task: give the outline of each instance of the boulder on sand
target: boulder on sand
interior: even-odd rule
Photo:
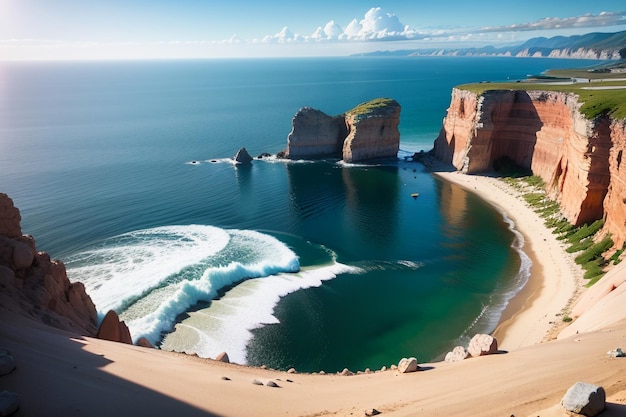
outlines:
[[[225,352],[223,352],[217,355],[215,360],[220,362],[229,363],[230,363],[229,357],[227,353]]]
[[[445,362],[459,362],[467,358],[468,357],[468,353],[464,347],[462,346],[456,346],[452,351],[447,353],[445,357]]]
[[[568,389],[561,402],[566,411],[591,417],[600,414],[604,409],[606,405],[606,394],[604,389],[600,386],[582,382],[578,382]]]
[[[414,356],[410,358],[402,358],[399,363],[398,366],[398,371],[401,373],[408,373],[417,371],[419,368],[417,360]]]
[[[488,355],[496,353],[498,350],[498,342],[493,336],[485,334],[476,334],[470,341],[467,351],[473,357]]]

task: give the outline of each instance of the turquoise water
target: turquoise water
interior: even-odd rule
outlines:
[[[23,231],[36,236],[38,247],[65,261],[71,279],[84,281],[101,314],[114,307],[129,324],[134,337],[146,336],[163,347],[212,357],[224,350],[237,362],[306,371],[377,368],[409,355],[424,361],[434,359],[472,332],[493,330],[505,303],[526,279],[527,261],[517,248],[519,239],[502,215],[459,187],[436,180],[417,163],[404,162],[402,156],[431,147],[440,127],[454,85],[470,81],[518,79],[550,68],[589,65],[590,61],[435,57],[431,58],[352,58],[145,62],[0,63],[0,192],[7,192],[21,210]],[[253,155],[284,150],[293,115],[301,106],[311,106],[336,115],[363,101],[382,96],[395,98],[402,106],[400,159],[369,165],[346,166],[333,161],[255,161],[251,167],[235,167],[229,160],[242,145]]]

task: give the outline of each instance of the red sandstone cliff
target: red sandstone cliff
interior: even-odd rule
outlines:
[[[399,149],[400,134],[399,129],[401,106],[394,100],[390,100],[383,106],[364,111],[360,109],[362,105],[346,113],[345,120],[348,127],[348,134],[343,143],[343,160],[347,162],[355,162],[381,158],[396,157]]]
[[[336,156],[341,154],[343,140],[347,133],[343,116],[330,116],[319,110],[308,107],[304,107],[298,111],[292,120],[292,129],[288,137],[288,146],[286,152],[286,157],[293,159],[313,157],[317,157]]]
[[[400,134],[398,129],[400,118],[401,106],[393,99],[376,99],[369,102],[363,103],[343,115],[335,116],[330,116],[318,110],[307,107],[301,109],[297,112],[292,121],[292,129],[288,137],[288,145],[284,155],[288,158],[293,159],[312,157],[339,157],[348,162],[356,162],[382,158],[395,157],[399,149]]]
[[[113,310],[108,312],[98,329],[97,325],[97,311],[83,284],[79,282],[70,283],[63,263],[58,260],[51,260],[47,253],[37,251],[34,237],[22,234],[20,212],[6,194],[0,193],[0,307],[15,312],[28,316],[49,325],[83,335],[95,336],[101,339],[132,344],[132,339],[127,326]],[[137,342],[139,346],[152,347],[146,339],[142,338]]]
[[[576,95],[567,93],[542,91],[504,90],[486,92],[480,96],[466,90],[454,89],[451,102],[440,133],[434,144],[434,156],[468,174],[492,170],[495,162],[505,157],[522,167],[529,169],[544,180],[548,193],[559,201],[563,213],[570,222],[578,225],[605,217],[604,233],[610,233],[618,247],[626,241],[626,170],[622,165],[622,154],[626,147],[625,120],[615,120],[605,116],[590,121],[579,112],[580,104]]]
[[[21,217],[18,209],[13,205],[13,201],[5,194],[0,193],[0,299],[3,307],[35,318],[52,326],[86,335],[96,335],[97,313],[91,298],[86,294],[83,283],[70,283],[63,262],[51,259],[47,253],[37,251],[33,237],[22,234],[20,223]]]

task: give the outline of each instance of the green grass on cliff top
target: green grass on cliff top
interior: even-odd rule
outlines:
[[[614,118],[619,119],[626,118],[626,85],[626,80],[597,81],[593,80],[590,82],[580,82],[568,84],[559,84],[552,82],[530,81],[510,83],[482,83],[468,84],[457,86],[457,88],[473,92],[477,94],[481,94],[487,91],[502,90],[523,90],[527,91],[534,90],[556,91],[577,94],[582,105],[579,111],[591,120],[602,115],[609,115]],[[625,87],[625,88],[603,89],[585,89],[585,87]],[[622,78],[626,78],[626,74],[622,74]],[[563,73],[560,76],[567,74]]]
[[[358,105],[346,113],[357,115],[361,115],[368,114],[382,108],[389,107],[400,107],[396,100],[388,98],[378,98],[362,103]]]

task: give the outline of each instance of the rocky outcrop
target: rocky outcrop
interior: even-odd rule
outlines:
[[[235,156],[233,158],[236,163],[243,164],[250,164],[253,160],[253,159],[247,151],[245,147],[240,149],[239,149]]]
[[[400,106],[394,99],[380,98],[359,105],[353,109],[340,116],[330,116],[318,110],[307,107],[301,109],[297,112],[292,121],[292,129],[288,137],[288,145],[285,155],[289,159],[335,157],[340,158],[347,162],[356,162],[382,158],[395,157],[399,149],[399,142],[400,136],[398,128],[400,120]]]
[[[82,283],[70,283],[63,262],[51,259],[47,253],[37,251],[33,236],[22,235],[20,223],[21,217],[18,209],[13,205],[13,201],[5,194],[0,193],[0,305],[10,310],[20,312],[53,326],[85,335],[94,335],[96,331],[97,313],[91,298],[87,295]]]
[[[626,201],[624,197],[626,176],[622,162],[625,122],[605,117],[589,120],[579,111],[580,105],[577,94],[543,91],[503,90],[488,91],[480,95],[462,89],[454,89],[451,102],[440,133],[434,144],[434,153],[437,158],[453,165],[462,172],[470,174],[492,170],[501,161],[508,160],[542,178],[546,184],[547,192],[560,203],[562,212],[571,223],[579,225],[604,217],[606,221],[604,233],[611,233],[616,245],[621,246],[626,239]]]
[[[308,107],[304,107],[299,110],[292,120],[292,129],[288,136],[288,146],[286,152],[286,157],[290,159],[298,159],[314,157],[336,157],[340,155],[342,151],[343,141],[347,134],[347,128],[343,116],[330,116],[319,110]]]
[[[129,344],[133,344],[130,332],[124,321],[120,321],[119,317],[115,311],[109,310],[100,324],[97,332],[96,337],[100,339]]]
[[[606,196],[603,203],[605,225],[603,229],[604,234],[610,233],[613,240],[618,246],[626,242],[626,119],[620,120],[613,120],[609,126],[612,145],[609,154],[608,162],[610,179]]]
[[[347,162],[356,162],[379,158],[396,157],[399,149],[400,134],[398,128],[400,121],[400,106],[395,100],[385,99],[379,99],[360,105],[346,113],[346,122],[350,132],[343,143],[343,160]]]

